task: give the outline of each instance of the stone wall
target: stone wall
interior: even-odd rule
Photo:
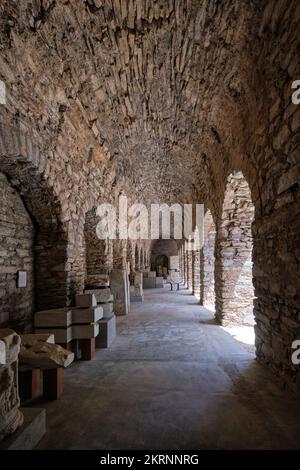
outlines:
[[[200,251],[200,304],[214,309],[215,305],[215,283],[214,279],[215,263],[215,237],[216,233],[215,224],[210,210],[207,210],[204,217],[204,235],[203,246]]]
[[[193,272],[192,291],[193,293],[198,300],[200,300],[200,295],[201,287],[200,285],[201,281],[200,266],[200,248],[197,247],[199,246],[195,246],[195,248],[193,252]],[[198,230],[196,234],[196,231],[194,235],[194,239],[196,243],[200,243],[199,233]]]
[[[254,209],[251,198],[249,187],[241,172],[236,172],[229,176],[223,206],[222,218],[217,227],[215,273],[216,297],[216,319],[225,325],[244,324],[253,324],[253,305],[254,291],[252,279],[252,237],[251,228],[254,215]]]
[[[111,202],[122,188],[140,202],[190,202],[194,195],[210,209],[216,221],[219,241],[217,279],[218,315],[222,317],[228,303],[220,287],[223,283],[221,245],[226,242],[221,231],[223,206],[228,176],[236,171],[242,171],[249,186],[255,211],[253,230],[253,269],[256,300],[255,304],[257,356],[282,378],[299,386],[299,370],[290,363],[291,342],[300,337],[299,312],[300,305],[299,266],[299,163],[300,107],[291,103],[291,83],[300,76],[299,35],[300,4],[298,0],[274,0],[226,2],[142,2],[133,0],[118,2],[81,1],[56,2],[2,0],[0,7],[0,78],[7,86],[7,104],[0,107],[0,168],[12,180],[37,224],[36,262],[37,304],[41,308],[69,304],[74,293],[83,290],[85,271],[83,255],[85,214],[100,201]]]
[[[11,185],[4,174],[0,172],[0,285],[0,324],[2,327],[8,324],[18,329],[22,328],[27,322],[31,323],[31,318],[34,308],[34,249],[35,229],[34,224],[19,194]],[[26,271],[27,275],[27,286],[22,288],[17,288],[17,281],[18,271]]]
[[[84,230],[85,248],[85,267],[86,271],[85,282],[86,285],[93,285],[93,283],[96,279],[97,275],[108,274],[113,266],[112,240],[98,238],[96,229],[99,219],[96,215],[96,209],[94,208],[87,212],[85,218]]]

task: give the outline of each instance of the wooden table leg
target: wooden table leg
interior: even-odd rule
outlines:
[[[29,370],[19,371],[19,393],[22,400],[32,399],[37,397],[40,393],[40,379],[41,381],[40,369],[33,369]]]
[[[63,391],[63,368],[59,367],[59,368],[44,370],[43,373],[43,394],[46,399],[53,400],[57,400],[61,395]]]
[[[90,338],[88,339],[81,339],[80,341],[81,355],[81,359],[84,360],[91,360],[95,358],[95,338]]]

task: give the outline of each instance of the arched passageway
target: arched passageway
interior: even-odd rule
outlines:
[[[167,277],[170,266],[170,257],[174,256],[178,256],[178,246],[177,242],[173,239],[160,239],[156,240],[153,240],[151,246],[151,270],[156,271],[158,276]]]

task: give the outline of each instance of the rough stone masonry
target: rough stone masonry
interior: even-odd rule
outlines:
[[[30,316],[32,307],[39,309],[71,305],[75,294],[84,291],[87,273],[93,277],[93,248],[86,245],[86,229],[90,226],[89,215],[99,202],[114,202],[122,190],[132,202],[204,203],[215,224],[214,258],[210,246],[206,245],[214,262],[214,289],[218,322],[229,322],[237,317],[238,306],[232,297],[234,289],[226,282],[237,257],[252,248],[254,310],[257,357],[290,385],[299,388],[300,372],[290,361],[292,341],[300,337],[299,311],[300,307],[299,245],[300,223],[299,185],[300,161],[300,107],[291,102],[291,85],[300,75],[299,42],[300,3],[296,0],[211,1],[73,0],[44,0],[26,1],[2,0],[0,7],[0,79],[6,86],[6,104],[0,104],[0,151],[1,195],[0,224],[1,322],[8,323]],[[128,247],[119,243],[104,247],[104,265],[95,267],[99,274],[109,268],[121,269],[128,256],[133,266],[136,246],[150,256],[151,245],[146,239]],[[241,173],[249,190],[252,207],[252,227],[240,226],[237,200],[225,201],[230,179]],[[201,294],[201,278],[209,283],[210,275],[194,273],[201,263],[202,253],[189,259],[188,280]],[[16,271],[24,267],[28,273],[27,291],[15,291]],[[252,277],[249,270],[243,274],[244,283]],[[234,190],[228,198],[240,197]],[[231,237],[229,242],[224,229]]]

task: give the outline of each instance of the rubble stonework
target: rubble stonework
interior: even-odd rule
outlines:
[[[222,232],[226,216],[223,211],[228,176],[241,171],[249,187],[255,212],[252,230],[253,244],[253,281],[256,299],[254,303],[257,357],[290,383],[299,384],[299,368],[292,367],[289,354],[291,342],[300,337],[299,314],[299,187],[300,171],[299,148],[300,108],[291,102],[291,83],[298,78],[300,67],[298,30],[300,14],[299,2],[264,0],[260,2],[173,2],[142,2],[135,0],[116,2],[82,1],[54,2],[2,0],[0,7],[0,78],[6,88],[6,104],[0,106],[0,170],[8,177],[11,187],[20,193],[27,211],[35,223],[35,299],[38,310],[71,305],[75,294],[83,292],[88,270],[94,270],[92,256],[86,265],[85,252],[92,252],[85,239],[86,214],[101,202],[114,202],[122,190],[135,201],[150,203],[159,201],[184,203],[197,200],[210,210],[216,224],[217,239],[215,279],[218,319],[229,318],[236,307],[225,294],[224,257],[230,262],[232,251]],[[114,245],[112,267],[123,269],[127,250]],[[193,267],[184,255],[184,279],[191,287]],[[140,251],[144,242],[138,240],[134,268],[144,264]],[[24,317],[31,305],[27,299],[16,314]],[[245,282],[249,277],[247,269],[242,276]],[[10,290],[6,280],[1,289]]]
[[[215,266],[216,312],[216,317],[223,325],[234,324],[253,324],[253,301],[254,295],[252,277],[252,246],[253,242],[251,229],[254,216],[254,210],[248,185],[240,171],[229,176],[223,206],[222,217],[217,229],[215,255],[216,253]]]
[[[215,255],[214,256],[215,248],[215,237],[216,233],[215,224],[210,210],[207,210],[204,217],[204,235],[203,246],[200,251],[200,304],[206,306],[210,306],[215,307]]]
[[[34,243],[35,231],[34,224],[23,203],[18,193],[12,188],[4,174],[0,173],[0,198],[1,202],[0,209],[0,316],[0,325],[9,324],[12,326],[14,323],[20,327],[22,321],[25,325],[29,321],[34,307]],[[26,287],[19,288],[17,283],[18,271],[26,271]]]

